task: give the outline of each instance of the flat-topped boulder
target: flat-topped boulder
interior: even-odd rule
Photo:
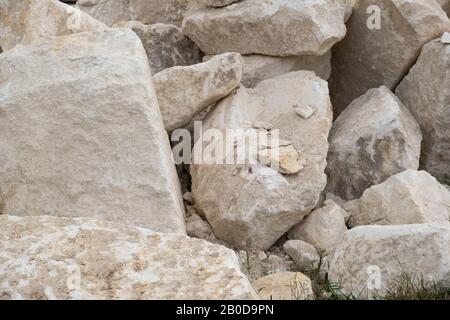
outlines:
[[[197,44],[205,54],[218,54],[226,52],[238,52],[242,54],[260,54],[276,56],[295,56],[308,54],[317,55],[323,55],[336,43],[346,35],[345,18],[350,5],[344,1],[328,0],[245,0],[220,8],[208,7],[195,9],[188,12],[183,23],[183,32]]]
[[[141,42],[134,32],[128,29],[106,29],[99,31],[82,33],[50,39],[31,46],[18,46],[0,55],[0,201],[0,212],[4,214],[25,215],[55,215],[69,217],[93,217],[110,220],[120,223],[145,227],[156,231],[185,233],[184,212],[180,187],[167,134],[164,128],[146,54]]]

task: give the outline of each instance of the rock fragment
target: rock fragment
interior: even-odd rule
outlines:
[[[220,101],[203,122],[203,131],[220,135],[234,141],[241,141],[250,138],[255,131],[252,127],[256,120],[270,123],[274,127],[269,131],[279,130],[279,140],[292,141],[292,146],[304,159],[304,168],[296,174],[286,175],[260,162],[237,162],[233,160],[231,164],[199,163],[191,165],[192,191],[197,207],[206,217],[212,226],[216,236],[238,248],[268,249],[272,244],[316,207],[326,182],[324,171],[328,146],[327,139],[332,119],[331,107],[328,94],[327,83],[310,72],[302,71],[287,74],[274,79],[263,81],[254,90],[241,87],[235,93]],[[306,120],[298,116],[292,106],[296,104],[314,105],[316,111],[310,119]],[[194,152],[194,158],[201,154],[204,160],[209,154],[210,147],[197,142]],[[226,136],[226,129],[243,129],[247,129],[237,132],[233,130],[231,136]],[[240,143],[240,147],[249,145]],[[272,134],[269,139],[276,139]],[[211,132],[207,129],[218,129]]]
[[[286,252],[300,269],[300,270],[304,271],[308,271],[313,270],[319,267],[320,260],[320,256],[316,249],[313,245],[301,240],[289,240],[282,246]]]
[[[242,74],[242,60],[240,55],[236,53],[228,53],[216,56],[212,59],[206,62],[190,66],[180,67],[173,67],[165,70],[154,75],[154,81],[160,108],[166,130],[171,132],[175,129],[187,126],[196,115],[209,106],[227,96],[230,92],[238,87]]]
[[[327,190],[344,199],[349,200],[359,198],[366,189],[373,185],[381,183],[391,176],[408,169],[418,170],[421,147],[422,135],[419,125],[408,109],[403,104],[386,86],[375,89],[371,89],[364,95],[353,102],[338,118],[334,123],[330,136],[330,150],[328,156],[327,174],[329,178]]]
[[[364,94],[370,89],[379,87],[383,85],[393,90],[416,61],[422,47],[429,41],[438,37],[445,31],[450,31],[450,21],[443,10],[435,1],[423,0],[360,0],[355,3],[352,15],[347,24],[348,31],[344,40],[339,43],[333,48],[332,67],[332,74],[330,80],[330,90],[333,107],[336,116],[340,114],[353,100]],[[380,17],[376,16],[378,11],[368,15],[368,8],[375,8],[379,8]]]
[[[347,231],[345,220],[346,212],[331,200],[326,200],[323,207],[315,210],[311,213],[301,222],[289,231],[288,236],[291,239],[304,241],[311,244],[321,252],[329,256],[333,254],[335,249],[342,241]]]
[[[442,222],[449,221],[450,215],[450,192],[433,177],[424,171],[407,170],[399,174],[392,176],[383,183],[372,187],[366,190],[361,198],[356,200],[350,201],[344,205],[344,209],[349,212],[350,216],[348,223],[351,227],[362,225],[374,224],[383,225],[389,224],[394,225],[414,224],[434,222]]]
[[[412,279],[414,285],[447,290],[450,286],[450,226],[447,222],[438,224],[428,224],[389,226],[363,226],[352,229],[348,232],[343,242],[337,249],[330,266],[329,279],[332,283],[339,283],[344,293],[353,295],[360,298],[381,297],[389,291],[393,291],[398,283],[404,280],[405,274]],[[372,276],[380,274],[376,279]]]
[[[246,0],[221,8],[208,7],[190,11],[183,22],[183,32],[197,44],[205,54],[218,54],[226,52],[238,52],[242,54],[259,54],[277,56],[323,55],[331,49],[331,47],[345,36],[346,32],[344,21],[346,13],[349,8],[348,4],[333,0],[299,0],[295,1],[277,0]]]
[[[425,170],[440,180],[450,184],[450,110],[449,106],[450,102],[450,45],[442,42],[445,37],[445,35],[440,39],[436,39],[425,45],[417,62],[397,88],[396,92],[399,97],[405,104],[417,120],[421,127],[423,132],[424,138],[422,146],[421,168]]]

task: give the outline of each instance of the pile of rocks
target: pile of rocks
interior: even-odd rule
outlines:
[[[0,0],[0,299],[314,299],[313,283],[307,275],[314,269],[340,285],[343,294],[366,298],[386,293],[403,273],[424,274],[426,282],[441,288],[450,288],[450,192],[446,184],[450,184],[450,27],[449,0],[243,0]]]

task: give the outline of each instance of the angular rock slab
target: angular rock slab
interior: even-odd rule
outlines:
[[[183,32],[197,44],[205,54],[218,54],[226,52],[238,52],[242,54],[259,54],[277,56],[295,56],[308,54],[317,55],[323,55],[337,42],[341,40],[346,34],[346,29],[344,21],[349,5],[335,0],[246,0],[221,8],[208,7],[189,11],[183,22]]]
[[[300,240],[304,241],[312,245],[324,254],[328,255],[332,255],[337,247],[343,239],[347,231],[345,220],[346,212],[333,201],[329,200],[325,202],[323,207],[315,210],[311,213],[301,222],[288,232],[289,239]]]
[[[450,65],[450,44],[444,43],[439,39],[436,39],[427,44],[423,49],[418,61],[398,87],[396,92],[399,97],[409,108],[421,126],[424,137],[422,148],[421,168],[422,168],[437,178],[450,184]]]
[[[105,221],[83,218],[73,219],[44,216],[26,217],[18,217],[1,215],[0,223],[0,299],[109,299],[253,299],[257,297],[250,284],[240,270],[238,260],[234,252],[222,246],[214,245],[202,240],[191,239],[182,235],[157,233],[144,229],[115,224]]]
[[[324,172],[328,147],[327,139],[332,120],[332,112],[326,82],[307,70],[287,74],[274,79],[263,81],[254,90],[240,87],[235,94],[230,95],[218,103],[203,122],[203,133],[211,129],[218,129],[226,137],[226,129],[240,129],[251,132],[255,124],[265,123],[274,129],[278,129],[280,140],[289,140],[304,160],[304,168],[298,173],[291,175],[285,175],[259,162],[252,164],[248,162],[239,164],[210,164],[204,163],[191,165],[192,191],[197,207],[211,224],[217,237],[230,243],[237,248],[267,249],[280,237],[300,221],[317,206],[320,194],[326,186],[326,176]],[[295,113],[294,105],[302,104],[314,106],[316,112],[307,121]],[[201,141],[194,148],[194,159],[199,158],[196,154],[201,150],[207,155],[207,144],[202,150]]]
[[[418,281],[422,278],[428,286],[433,286],[433,282],[438,287],[447,289],[450,285],[450,224],[428,224],[393,226],[363,226],[352,229],[348,232],[344,241],[338,248],[330,265],[329,280],[333,283],[339,283],[342,287],[342,291],[347,294],[352,294],[361,298],[373,297],[373,295],[383,296],[387,290],[392,290],[397,281],[401,280],[405,273]]]
[[[450,217],[450,192],[433,177],[424,171],[407,170],[388,179],[383,183],[372,187],[366,190],[361,198],[356,200],[350,201],[345,204],[344,209],[351,215],[348,224],[353,227],[360,225],[376,224],[383,225],[390,224],[394,225],[413,224],[448,221]]]
[[[110,29],[55,38],[32,46],[18,46],[0,55],[0,173],[0,213],[17,215],[54,215],[72,217],[93,217],[111,220],[124,224],[140,226],[163,232],[185,232],[182,196],[167,135],[164,129],[146,55],[140,39],[129,29]]]
[[[446,30],[450,30],[450,21],[440,6],[433,0],[360,0],[355,3],[352,15],[347,24],[348,31],[345,39],[333,48],[332,67],[332,75],[330,79],[330,91],[334,111],[337,116],[355,99],[364,94],[370,89],[383,85],[393,90],[407,73],[416,60],[424,44],[437,37]],[[367,13],[368,8],[373,5],[380,7],[380,29],[368,29],[368,22],[372,22],[373,14]]]
[[[180,67],[175,67],[165,70],[154,75],[154,81],[160,107],[166,130],[171,131],[188,125],[196,115],[209,106],[215,103],[226,96],[233,90],[238,87],[242,76],[242,67],[243,63],[240,54],[234,53],[228,53],[219,55],[206,62],[190,66]]]
[[[116,24],[115,27],[126,27],[131,29],[138,35],[142,42],[146,51],[151,69],[153,74],[174,66],[186,66],[196,64],[201,62],[201,53],[197,46],[188,38],[182,33],[181,29],[174,25],[158,23],[151,25],[145,25],[137,21],[129,21]]]
[[[145,24],[166,23],[181,26],[183,15],[188,9],[189,4],[189,0],[78,0],[77,5],[81,10],[110,26],[120,22],[135,20]]]
[[[419,125],[409,111],[397,97],[387,88],[383,86],[376,89],[371,89],[364,95],[353,102],[338,118],[334,123],[330,136],[330,150],[328,156],[327,174],[329,178],[327,190],[344,199],[351,200],[360,197],[365,190],[373,185],[381,183],[391,176],[408,169],[418,170],[421,147],[422,135]]]
[[[62,36],[80,32],[93,31],[106,28],[104,24],[79,10],[56,0],[0,0],[0,45],[4,50],[8,50],[19,44],[28,44],[54,36]]]
[[[317,250],[312,244],[299,240],[290,240],[285,242],[283,246],[284,251],[287,253],[294,262],[300,269],[302,271],[308,271],[317,269],[320,265],[320,260],[321,258]]]

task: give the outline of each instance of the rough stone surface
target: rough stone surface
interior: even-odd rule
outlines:
[[[9,0],[0,0],[0,45],[4,50],[8,50],[19,44],[28,44],[42,40],[50,37],[67,35],[80,32],[93,31],[107,27],[103,24],[77,9],[55,0],[19,0],[15,1]]]
[[[450,224],[444,224],[430,224],[391,226],[363,226],[352,229],[348,232],[344,241],[337,249],[330,267],[329,280],[342,286],[342,291],[348,294],[352,293],[362,298],[372,297],[375,293],[380,297],[395,286],[396,281],[400,281],[405,272],[418,282],[422,277],[428,286],[433,286],[433,282],[438,288],[450,288]],[[368,284],[375,284],[370,277],[380,271],[380,286],[378,290],[368,290]]]
[[[349,7],[343,4],[341,0],[299,0],[295,1],[285,0],[246,0],[221,8],[208,7],[190,11],[183,22],[183,32],[199,45],[201,50],[208,54],[216,54],[233,51],[243,54],[260,54],[276,56],[295,56],[308,54],[323,55],[337,42],[341,40],[346,34],[346,28],[344,22],[345,15]]]
[[[343,111],[353,100],[365,93],[370,89],[384,85],[393,90],[415,62],[424,44],[437,37],[446,30],[450,31],[450,22],[445,13],[434,0],[360,0],[355,3],[352,15],[347,24],[348,31],[346,38],[333,48],[332,73],[330,80],[330,90],[333,107],[336,116]],[[368,29],[367,24],[371,15],[366,12],[370,5],[377,5],[381,11],[381,22],[380,29]]]
[[[250,284],[240,271],[237,258],[232,250],[200,240],[190,239],[182,235],[156,233],[145,229],[123,226],[104,221],[83,218],[73,219],[44,216],[26,217],[17,217],[2,215],[0,219],[0,299],[188,299],[252,299],[257,297]]]
[[[78,0],[77,5],[80,9],[106,24],[110,26],[120,22],[135,20],[146,24],[165,23],[180,26],[182,22],[184,13],[188,10],[189,4],[189,0]]]
[[[55,215],[73,217],[92,217],[112,220],[120,223],[145,227],[156,231],[185,233],[184,212],[180,187],[173,162],[169,141],[162,122],[147,60],[141,41],[130,29],[106,29],[101,31],[81,33],[56,38],[31,46],[18,46],[0,55],[0,173],[0,210],[3,214],[26,215]]]
[[[441,40],[437,39],[427,44],[423,49],[417,63],[396,90],[397,95],[409,108],[421,126],[423,132],[424,138],[422,149],[421,167],[428,172],[437,178],[450,184],[450,65],[450,44],[444,44]]]
[[[218,129],[226,135],[225,129],[243,128],[251,135],[252,130],[267,133],[264,129],[252,129],[254,122],[265,122],[274,129],[279,129],[279,139],[290,141],[304,161],[304,168],[295,175],[286,175],[259,162],[229,165],[203,163],[191,165],[192,191],[198,209],[205,215],[212,226],[217,237],[226,241],[238,248],[248,248],[267,249],[280,237],[300,221],[318,205],[320,195],[326,184],[326,176],[324,172],[328,147],[327,137],[331,126],[332,114],[326,82],[307,70],[287,74],[271,80],[262,81],[255,89],[241,88],[220,102],[209,114],[203,123],[203,131],[212,128]],[[308,121],[297,115],[293,107],[297,104],[313,105],[316,109],[315,113]],[[194,160],[199,151],[203,150],[203,158],[210,153],[200,144],[206,139],[201,139],[194,148]]]
[[[252,284],[259,297],[264,300],[310,300],[314,298],[311,281],[308,277],[299,272],[284,272],[280,273],[276,273],[266,276],[255,281]]]
[[[244,63],[243,75],[241,83],[245,86],[251,88],[255,87],[261,81],[277,77],[284,74],[291,72],[303,70],[313,71],[320,77],[325,80],[329,78],[331,70],[330,59],[331,61],[331,50],[324,55],[320,56],[307,55],[294,57],[275,57],[260,55],[243,55]]]
[[[383,86],[377,89],[371,89],[364,95],[353,102],[338,118],[334,123],[330,136],[330,148],[328,159],[327,173],[329,178],[327,190],[347,200],[359,198],[366,189],[373,185],[381,183],[391,176],[408,169],[418,170],[421,146],[422,134],[419,125],[409,111],[395,95],[387,88]]]
[[[208,61],[203,63],[185,67],[174,67],[163,71],[154,75],[154,80],[160,108],[166,129],[169,131],[182,127],[187,126],[196,115],[203,110],[226,96],[234,89],[238,87],[242,76],[242,60],[240,55],[236,53],[228,53],[219,55]]]
[[[283,246],[285,251],[291,258],[298,267],[303,271],[308,271],[316,269],[319,265],[320,261],[320,256],[316,249],[313,245],[301,240],[288,240]]]
[[[130,21],[128,22],[122,22],[115,25],[117,27],[126,27],[130,28],[138,35],[142,42],[146,51],[151,69],[153,74],[174,66],[187,66],[199,63],[201,62],[201,53],[197,46],[188,38],[182,33],[181,29],[174,25],[158,23],[151,25],[145,25],[137,21]]]
[[[424,171],[407,170],[390,178],[383,183],[372,187],[365,191],[362,198],[345,203],[344,208],[350,213],[349,225],[353,226],[373,224],[377,224],[384,225],[389,224],[396,225],[448,221],[450,216],[450,192],[433,177]]]
[[[332,255],[335,249],[343,239],[347,231],[345,220],[346,212],[333,201],[328,200],[324,202],[324,207],[315,210],[311,213],[301,222],[296,226],[290,230],[288,235],[290,239],[301,240],[311,244],[325,255]]]

